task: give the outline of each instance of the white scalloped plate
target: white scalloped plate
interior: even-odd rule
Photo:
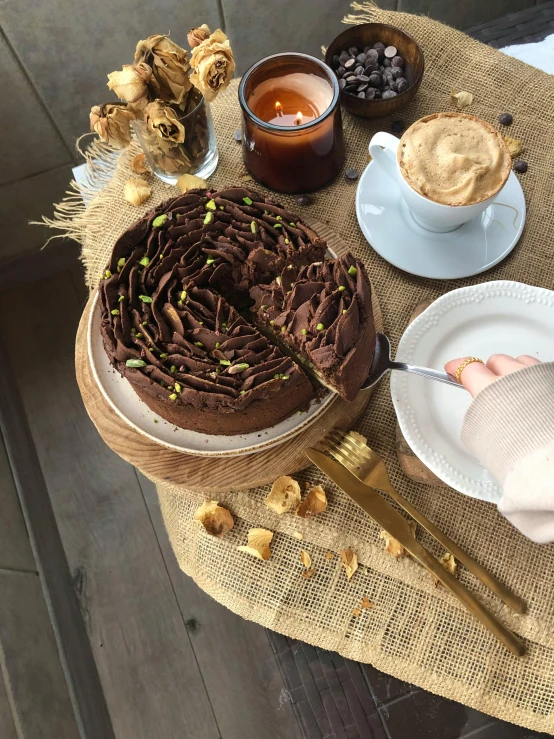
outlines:
[[[169,448],[181,452],[194,455],[219,457],[243,455],[268,449],[293,437],[314,423],[317,419],[339,396],[331,392],[324,393],[320,399],[312,400],[306,413],[293,415],[276,425],[257,432],[232,436],[220,435],[210,435],[179,428],[159,417],[137,396],[129,382],[112,367],[104,350],[100,330],[100,315],[99,296],[97,292],[90,314],[88,329],[88,351],[94,377],[103,396],[119,416],[131,427],[148,438]]]
[[[528,354],[544,361],[554,361],[554,292],[512,281],[494,281],[451,291],[434,302],[406,330],[398,346],[397,360],[440,369],[449,359],[471,355],[486,359],[494,353],[506,353],[514,356]],[[452,387],[402,372],[393,372],[391,378],[391,394],[402,433],[415,454],[442,480],[455,489],[469,496],[496,503],[501,495],[501,488],[495,480],[461,444],[460,431],[465,413],[471,402],[469,394]]]

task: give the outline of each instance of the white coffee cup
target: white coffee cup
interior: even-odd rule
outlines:
[[[498,191],[485,200],[469,205],[447,205],[435,202],[416,192],[405,179],[398,163],[397,153],[400,140],[391,134],[384,132],[378,132],[372,138],[369,145],[369,153],[376,164],[390,177],[398,184],[402,196],[411,212],[414,219],[422,228],[434,232],[448,232],[454,230],[463,224],[481,214],[497,196],[504,183],[500,187]]]

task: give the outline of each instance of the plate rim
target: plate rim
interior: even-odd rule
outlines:
[[[438,280],[452,280],[463,279],[478,275],[491,269],[508,257],[518,244],[527,220],[527,207],[523,190],[521,184],[512,170],[506,183],[515,181],[519,188],[518,195],[521,195],[523,205],[521,223],[510,247],[501,254],[492,262],[482,267],[476,271],[471,271],[466,273],[446,276],[431,276],[423,272],[410,270],[396,261],[392,260],[373,244],[369,236],[368,230],[361,213],[360,194],[365,179],[372,165],[376,166],[372,160],[367,165],[361,175],[356,189],[355,206],[357,220],[364,237],[371,248],[383,259],[394,267],[408,274],[427,279]],[[503,191],[501,190],[498,195]]]
[[[304,419],[300,425],[286,432],[274,439],[268,440],[244,448],[227,451],[199,451],[186,448],[158,438],[141,428],[125,415],[109,395],[100,379],[95,362],[92,348],[93,330],[92,330],[97,311],[99,311],[99,292],[97,287],[95,292],[87,323],[87,354],[94,380],[103,397],[120,418],[130,427],[144,437],[157,444],[182,454],[201,457],[231,457],[259,453],[286,442],[308,428],[319,419],[322,412],[328,410],[338,398],[338,394],[330,392],[326,402],[321,402],[317,411],[309,418]],[[207,438],[222,438],[217,435],[202,434]],[[147,407],[137,395],[136,400]],[[262,432],[268,430],[262,428]]]
[[[452,290],[439,297],[406,327],[398,344],[396,356],[401,355],[404,361],[410,361],[410,354],[408,350],[412,350],[427,329],[436,324],[436,320],[453,308],[465,302],[464,297],[471,292],[484,293],[482,297],[500,297],[519,298],[532,297],[532,302],[544,302],[536,297],[542,298],[550,307],[554,307],[554,291],[549,289],[511,280],[493,280]],[[434,458],[429,456],[414,437],[408,416],[403,410],[409,407],[406,396],[408,376],[404,373],[392,373],[390,385],[391,397],[399,426],[406,441],[414,453],[437,477],[462,494],[488,502],[497,502],[503,492],[501,486],[494,481],[485,481],[471,480],[447,463],[447,471],[436,464]],[[460,479],[469,481],[469,485],[460,484]],[[454,474],[449,473],[448,468],[452,469]],[[511,292],[520,294],[505,294]],[[449,306],[445,312],[444,306]]]

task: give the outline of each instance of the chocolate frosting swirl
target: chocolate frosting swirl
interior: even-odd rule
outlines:
[[[269,199],[244,188],[230,188],[214,193],[196,189],[158,206],[118,238],[100,286],[101,325],[104,347],[113,366],[130,381],[137,393],[156,413],[181,426],[217,433],[234,433],[266,427],[306,405],[313,393],[312,386],[295,362],[236,312],[250,303],[249,290],[253,284],[269,282],[289,265],[294,273],[324,256],[326,245],[303,221]],[[237,421],[217,424],[209,412],[231,414]],[[268,401],[272,401],[270,419],[263,415]],[[204,418],[190,412],[194,409],[208,413]]]

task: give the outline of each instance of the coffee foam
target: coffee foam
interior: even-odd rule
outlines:
[[[398,150],[398,162],[404,178],[416,192],[437,203],[454,206],[476,204],[497,193],[508,178],[511,168],[511,157],[500,133],[489,124],[475,117],[457,113],[438,113],[421,119],[408,128],[402,137]]]

